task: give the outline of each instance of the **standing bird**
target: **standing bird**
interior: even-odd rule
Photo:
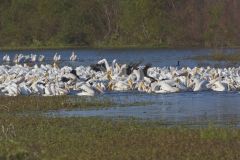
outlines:
[[[3,58],[3,62],[10,62],[10,56],[6,54]]]
[[[72,51],[72,55],[70,57],[70,61],[76,61],[77,60],[77,56],[74,51],[73,53]]]
[[[40,55],[38,59],[39,62],[43,62],[45,60],[45,56],[44,55]]]
[[[180,61],[177,61],[177,63],[176,67],[180,67]]]
[[[60,61],[61,59],[61,55],[57,55],[59,54],[57,53],[56,52],[53,58],[53,61],[56,62]]]
[[[30,57],[30,61],[32,62],[36,62],[37,60],[37,55],[35,54],[31,54]]]

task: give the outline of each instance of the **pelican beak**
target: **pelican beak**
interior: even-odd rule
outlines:
[[[107,78],[110,82],[112,80],[111,71],[108,71],[107,74]]]
[[[96,88],[99,92],[103,94],[104,93],[100,86],[98,85],[97,84]]]
[[[117,62],[116,65],[116,66],[119,71],[121,68]]]
[[[55,61],[53,65],[55,68],[59,68],[58,64],[56,62]]]
[[[131,79],[128,80],[128,84],[132,90],[133,87],[133,83]]]
[[[38,78],[36,77],[33,78],[33,83],[36,82],[37,82]]]
[[[140,89],[144,90],[145,88],[144,83],[142,81],[140,84]]]
[[[200,72],[200,68],[198,66],[196,69],[196,72]]]
[[[110,81],[107,87],[108,90],[112,90],[113,86],[113,83],[111,82]]]
[[[44,81],[46,83],[50,82],[49,81],[46,75]]]

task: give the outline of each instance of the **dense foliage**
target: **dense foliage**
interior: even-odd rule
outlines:
[[[240,15],[240,0],[0,0],[0,47],[16,47],[25,46],[29,47],[46,46],[71,46],[110,47],[135,46],[166,46],[170,47],[185,46],[217,47],[224,46],[239,46],[240,30],[240,21],[238,16]]]

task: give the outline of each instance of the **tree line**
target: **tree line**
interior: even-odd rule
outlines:
[[[67,46],[108,47],[139,46],[150,47],[154,46],[165,47],[224,47],[239,46],[240,32],[240,0],[0,0],[0,47],[41,46]]]

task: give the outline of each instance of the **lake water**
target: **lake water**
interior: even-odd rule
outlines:
[[[114,107],[109,109],[91,110],[78,110],[66,111],[64,110],[48,112],[47,115],[63,117],[70,116],[87,117],[91,117],[124,118],[128,118],[130,117],[151,120],[157,120],[165,122],[169,124],[183,123],[198,124],[211,122],[222,125],[231,123],[239,126],[240,118],[240,94],[237,92],[225,92],[221,93],[213,92],[201,92],[195,93],[191,92],[168,94],[150,94],[122,92],[116,92],[112,93],[106,93],[103,97],[110,98],[117,102],[131,103],[134,102],[151,102],[146,105],[123,107]],[[0,52],[9,54],[12,57],[18,53],[28,54],[33,53],[45,55],[49,63],[51,63],[52,58],[56,52],[62,55],[62,60],[64,60],[60,65],[70,65],[74,67],[81,65],[89,65],[96,62],[102,58],[105,58],[111,61],[116,58],[119,63],[127,63],[141,61],[144,63],[152,63],[153,66],[175,66],[179,60],[181,66],[188,66],[192,67],[201,65],[205,66],[207,65],[223,67],[230,64],[223,62],[219,62],[205,61],[201,62],[191,59],[191,57],[202,55],[204,56],[212,53],[214,51],[210,49],[123,49],[119,50],[105,49],[83,49],[81,50],[74,50],[78,57],[78,62],[69,62],[68,60],[70,55],[73,50],[53,50],[31,51],[16,51]],[[235,49],[228,49],[224,51],[229,54],[233,53]],[[2,58],[4,54],[0,54],[0,62],[2,62]],[[232,64],[236,66],[240,64]]]
[[[124,93],[107,93],[104,97],[110,98],[114,101],[119,102],[123,104],[138,102],[139,105],[135,106],[131,106],[115,107],[103,109],[94,110],[67,110],[51,111],[45,114],[55,117],[101,117],[118,119],[133,118],[137,118],[145,120],[161,121],[167,124],[177,124],[200,125],[208,125],[210,122],[216,125],[227,125],[232,124],[240,126],[240,94],[235,92],[235,93],[230,92],[226,93],[206,92],[193,93],[193,92],[178,93],[168,94],[155,94],[135,93],[131,93],[128,92]],[[142,101],[143,105],[140,105]]]
[[[219,62],[203,61],[201,62],[190,59],[193,57],[201,55],[205,56],[210,54],[215,51],[212,49],[88,49],[74,50],[43,50],[34,51],[30,50],[26,51],[0,51],[0,63],[2,63],[2,58],[5,54],[9,54],[12,59],[17,53],[28,54],[34,53],[35,54],[41,54],[45,55],[46,59],[48,60],[47,63],[52,63],[52,58],[56,52],[62,55],[61,56],[63,61],[60,65],[73,65],[71,66],[88,65],[94,63],[103,58],[106,58],[109,62],[116,58],[118,63],[124,63],[137,62],[142,61],[144,65],[146,63],[150,63],[154,66],[161,66],[159,67],[168,66],[173,66],[177,65],[177,61],[180,61],[181,66],[186,66],[193,67],[199,65],[205,66],[207,65],[214,66],[216,65],[222,67],[227,64],[224,62]],[[78,55],[78,62],[69,62],[69,58],[72,52],[73,51]],[[223,52],[231,54],[231,53],[235,53],[236,49],[223,49]]]

